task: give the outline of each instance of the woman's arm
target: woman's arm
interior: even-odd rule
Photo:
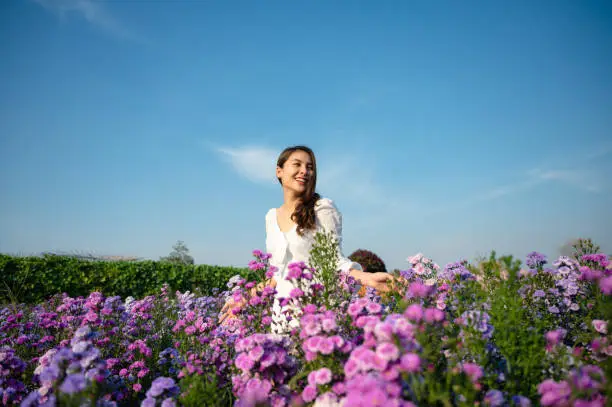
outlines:
[[[327,198],[321,198],[317,204],[317,217],[321,225],[329,234],[330,231],[338,243],[339,269],[344,272],[348,272],[348,274],[363,284],[382,292],[389,291],[387,281],[392,281],[393,277],[389,274],[384,272],[370,273],[364,272],[363,268],[360,264],[349,259],[344,256],[342,250],[342,216],[331,200]]]

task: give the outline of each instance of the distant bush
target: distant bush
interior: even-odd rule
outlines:
[[[229,279],[236,273],[246,277],[250,271],[246,268],[225,267],[219,266],[178,264],[161,261],[94,261],[47,254],[41,257],[18,257],[0,254],[0,303],[19,302],[34,304],[40,302],[56,294],[64,292],[73,297],[89,295],[93,291],[100,291],[107,296],[119,295],[124,298],[129,296],[140,298],[158,292],[164,283],[168,284],[171,290],[198,291],[205,295],[213,293],[214,289],[224,290]]]
[[[371,251],[362,249],[358,249],[352,253],[349,257],[349,259],[360,264],[364,269],[365,272],[373,273],[378,272],[387,272],[387,270],[384,262],[381,258]]]

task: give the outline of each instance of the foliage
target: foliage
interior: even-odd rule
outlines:
[[[368,250],[362,249],[358,249],[351,254],[348,258],[353,261],[359,263],[363,268],[365,272],[373,273],[380,272],[387,272],[387,270],[384,261],[378,256],[374,253]]]
[[[109,296],[119,295],[124,298],[129,296],[141,298],[156,292],[166,283],[174,290],[181,290],[199,291],[204,294],[210,294],[215,290],[223,290],[231,276],[238,274],[245,276],[249,273],[248,269],[205,265],[187,265],[174,263],[150,261],[92,261],[48,254],[41,257],[16,257],[0,254],[0,303],[39,303],[56,294],[65,293],[71,296],[86,296],[93,291],[100,291]]]
[[[560,249],[561,255],[574,258],[576,261],[582,256],[586,254],[595,254],[600,252],[600,246],[595,243],[592,239],[588,238],[579,238],[570,241],[564,244]]]
[[[511,256],[497,257],[495,253],[474,265],[464,261],[447,264],[443,269],[421,254],[409,257],[410,269],[399,272],[397,287],[387,300],[370,292],[360,298],[357,285],[347,274],[336,275],[337,243],[327,235],[318,235],[309,264],[290,263],[287,277],[294,286],[288,298],[277,298],[275,288],[266,284],[275,272],[268,255],[256,250],[247,274],[230,278],[226,290],[218,295],[201,296],[192,292],[171,292],[168,286],[143,299],[107,297],[95,291],[80,299],[58,294],[37,305],[10,305],[0,310],[0,356],[3,396],[11,403],[25,406],[58,403],[62,405],[165,405],[308,406],[532,406],[604,406],[612,400],[612,340],[608,327],[612,317],[612,274],[606,254],[584,254],[576,260],[562,256],[549,266],[547,257],[537,252],[528,253],[524,266]],[[230,318],[219,322],[220,311],[229,297],[236,305]]]

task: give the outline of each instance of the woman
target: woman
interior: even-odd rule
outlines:
[[[272,283],[277,289],[277,298],[287,298],[294,285],[286,279],[289,263],[302,261],[308,263],[310,251],[313,245],[315,234],[319,231],[331,232],[338,242],[339,256],[338,271],[347,273],[363,284],[381,291],[387,291],[387,282],[393,278],[388,273],[366,273],[358,263],[353,262],[342,254],[342,216],[329,198],[321,198],[316,191],[317,172],[315,155],[311,149],[305,146],[287,147],[277,158],[276,176],[283,189],[284,203],[278,208],[271,208],[266,215],[266,251],[271,254],[270,265],[277,267]],[[277,300],[274,309],[277,318],[280,314],[280,307]],[[232,309],[228,309],[229,317]],[[228,308],[234,308],[231,303]]]

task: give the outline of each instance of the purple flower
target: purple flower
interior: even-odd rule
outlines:
[[[520,407],[531,407],[531,400],[526,397],[520,395],[516,395],[512,397],[512,401],[515,406]]]
[[[173,379],[168,377],[158,377],[153,381],[151,386],[149,390],[147,391],[146,396],[149,397],[157,397],[163,393],[167,390],[170,391],[174,389],[176,385]]]
[[[87,384],[87,380],[83,374],[78,373],[76,374],[68,374],[60,387],[60,391],[64,393],[71,394],[80,392],[86,388]]]
[[[534,251],[535,252],[532,252],[527,255],[526,264],[530,269],[539,269],[543,267],[547,262],[547,259],[545,255]]]
[[[152,397],[148,397],[144,399],[141,404],[141,407],[155,407],[156,405],[156,399]]]
[[[503,405],[504,401],[504,397],[502,392],[498,390],[489,390],[486,394],[484,398],[484,404],[488,406],[494,407],[498,407]]]
[[[176,407],[176,404],[173,398],[168,398],[164,399],[162,403],[161,402],[161,407]]]

